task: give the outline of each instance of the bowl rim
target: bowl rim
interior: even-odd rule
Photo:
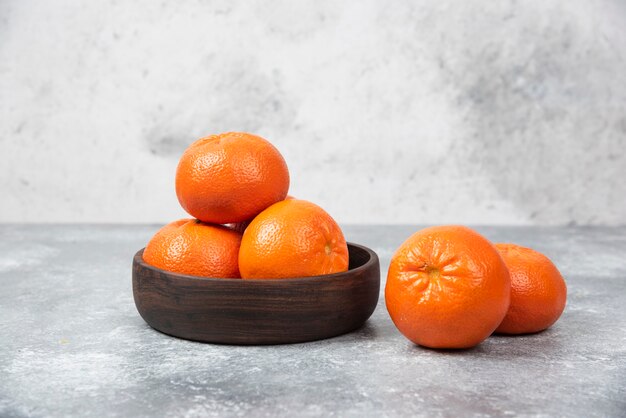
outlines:
[[[165,275],[194,280],[217,283],[226,283],[224,282],[234,283],[239,282],[249,284],[262,284],[267,285],[271,283],[281,284],[298,283],[326,279],[324,280],[339,278],[350,273],[352,274],[363,271],[366,271],[378,262],[378,257],[376,253],[369,248],[359,244],[347,242],[348,247],[354,247],[364,251],[369,255],[369,259],[363,264],[355,268],[346,271],[323,275],[301,277],[285,278],[257,278],[253,279],[233,278],[224,278],[208,277],[191,275],[164,270],[146,263],[143,259],[143,254],[145,247],[136,252],[133,258],[133,262],[145,269],[151,270]]]

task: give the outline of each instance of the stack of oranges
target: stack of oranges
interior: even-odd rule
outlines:
[[[341,229],[329,214],[313,203],[288,196],[290,181],[287,165],[278,150],[265,139],[251,134],[231,132],[202,138],[191,145],[181,157],[176,174],[176,192],[180,204],[193,218],[172,222],[157,232],[144,250],[143,257],[146,263],[165,270],[190,275],[221,278],[272,279],[313,276],[342,272],[348,269],[348,248]],[[509,334],[522,334],[542,331],[557,321],[565,306],[567,289],[561,274],[546,256],[531,249],[512,244],[493,244],[475,231],[463,226],[441,226],[427,228],[415,233],[400,246],[391,260],[385,291],[387,309],[395,325],[410,340],[417,344],[433,348],[468,348],[478,344],[494,332]]]
[[[506,334],[522,334],[538,332],[546,329],[557,321],[565,307],[567,289],[560,272],[546,256],[536,251],[514,244],[493,244],[475,231],[463,226],[439,226],[424,229],[415,233],[400,246],[391,259],[385,291],[387,309],[395,325],[408,339],[417,344],[433,348],[468,348],[477,345],[494,332]]]
[[[320,275],[346,271],[348,267],[348,249],[342,230],[329,214],[313,203],[292,198],[287,195],[290,183],[288,168],[283,157],[273,145],[261,137],[246,133],[231,132],[202,138],[189,146],[180,159],[176,174],[176,192],[180,205],[194,218],[177,220],[159,230],[144,249],[143,258],[146,263],[165,270],[190,275],[221,278],[274,279]]]

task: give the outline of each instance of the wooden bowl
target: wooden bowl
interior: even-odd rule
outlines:
[[[245,345],[294,343],[328,338],[352,331],[360,327],[373,313],[379,297],[380,277],[379,261],[375,252],[363,246],[349,243],[349,270],[341,273],[319,276],[285,279],[250,280],[196,277],[165,271],[147,264],[142,260],[143,249],[136,253],[133,262],[133,293],[136,306],[143,319],[152,327],[166,334],[182,338],[204,342]]]

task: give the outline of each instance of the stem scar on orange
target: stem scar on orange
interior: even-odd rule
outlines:
[[[394,323],[401,333],[414,343],[431,348],[467,348],[475,346],[491,335],[504,317],[509,306],[510,290],[509,272],[494,246],[485,238],[471,229],[461,226],[438,226],[420,230],[407,239],[394,254],[390,264],[385,291],[385,298],[388,311]]]

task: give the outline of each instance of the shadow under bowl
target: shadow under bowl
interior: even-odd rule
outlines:
[[[284,279],[231,279],[198,277],[170,272],[149,265],[143,261],[143,249],[136,253],[133,260],[133,295],[138,312],[151,327],[166,334],[190,340],[214,343],[247,345],[295,343],[323,339],[343,334],[357,329],[370,317],[377,305],[380,286],[380,270],[378,257],[374,251],[361,245],[348,243],[349,257],[349,271],[327,275]]]

